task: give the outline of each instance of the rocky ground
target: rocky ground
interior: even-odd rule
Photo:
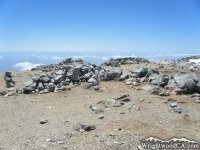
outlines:
[[[155,137],[164,140],[168,140],[174,137],[182,138],[183,137],[200,142],[200,103],[196,102],[197,97],[191,97],[191,93],[181,94],[177,95],[171,90],[167,96],[159,96],[143,89],[143,86],[151,85],[149,82],[141,83],[139,85],[131,87],[126,85],[126,81],[101,81],[99,84],[101,90],[96,90],[92,87],[89,89],[83,89],[84,81],[80,85],[69,90],[39,94],[40,93],[14,95],[10,96],[0,96],[0,149],[5,150],[9,149],[18,150],[41,150],[45,149],[50,150],[74,149],[97,150],[105,149],[126,150],[130,149],[132,150],[141,149],[140,144],[141,140],[150,137]],[[139,64],[121,65],[121,68],[130,71],[140,67],[145,67],[158,70],[160,74],[165,74],[174,75],[181,72],[192,72],[186,67],[163,65],[159,67],[155,64],[149,64],[143,63]],[[39,70],[37,71],[20,71],[12,72],[13,78],[15,85],[14,89],[21,89],[24,83],[30,80],[31,77],[44,73]],[[5,73],[0,73],[0,91],[7,89],[6,84],[3,78]],[[200,78],[200,72],[194,71],[195,74]],[[107,69],[111,70],[112,66],[103,66]],[[125,99],[118,97],[125,94]],[[174,104],[178,106],[173,108]]]

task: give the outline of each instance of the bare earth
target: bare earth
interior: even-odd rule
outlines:
[[[140,88],[146,84],[139,85],[134,88],[130,88],[121,81],[110,81],[108,82],[99,82],[103,92],[99,92],[92,89],[83,89],[84,83],[77,87],[65,91],[53,92],[45,94],[21,94],[17,96],[10,96],[8,97],[0,96],[0,149],[4,150],[40,150],[45,149],[49,150],[76,149],[80,150],[125,149],[124,144],[129,149],[135,150],[140,145],[140,141],[151,136],[164,140],[170,139],[174,137],[183,137],[200,142],[200,103],[196,103],[194,98],[189,95],[176,95],[170,92],[170,96],[160,96],[154,95]],[[106,107],[98,102],[104,99],[116,97],[122,94],[129,94],[134,107],[128,110],[125,106],[115,107]],[[37,71],[17,71],[12,73],[13,78],[16,82],[16,88],[22,88],[24,82],[30,81],[32,76],[43,72]],[[96,125],[96,129],[88,132],[86,131],[83,132],[77,131],[73,128],[80,122]],[[162,74],[169,74],[173,75],[184,71],[189,72],[189,69],[173,68],[168,68],[167,67],[157,70]],[[184,110],[181,114],[173,111],[169,104],[175,102]],[[4,73],[0,73],[0,91],[8,89],[3,79]],[[141,65],[125,65],[121,67],[130,71]],[[105,111],[98,114],[91,110],[90,106],[96,107]],[[39,124],[42,118],[49,121],[45,124]],[[174,99],[174,101],[167,101],[168,97]],[[200,79],[200,73],[196,72],[195,73]],[[154,68],[156,67],[148,65],[147,68]],[[103,119],[98,118],[103,115]]]

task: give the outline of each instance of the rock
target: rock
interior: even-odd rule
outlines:
[[[49,121],[43,118],[40,119],[40,124],[45,124]]]
[[[158,86],[151,86],[151,88],[149,90],[150,93],[154,94],[158,94],[160,90]]]
[[[115,100],[119,100],[124,98],[129,97],[129,94],[121,94],[123,95],[119,95],[119,96],[115,98]]]
[[[1,91],[0,94],[2,96],[6,95],[8,93],[5,91]]]
[[[44,87],[42,83],[39,83],[37,87],[38,90],[40,91],[44,90]]]
[[[104,106],[110,107],[108,106],[113,106],[116,102],[115,103],[115,99],[108,99],[110,98],[100,101],[104,104]]]
[[[57,84],[61,82],[62,81],[64,81],[64,79],[63,75],[56,75],[54,78],[55,83]]]
[[[48,87],[50,92],[54,92],[55,88],[55,87],[54,83],[49,83]]]
[[[7,88],[14,87],[15,85],[15,83],[12,79],[12,77],[11,72],[7,71],[9,72],[5,72],[4,80],[6,81]]]
[[[69,69],[67,73],[67,74],[69,77],[71,81],[79,81],[79,78],[80,66],[75,66],[77,67],[71,68]]]
[[[177,103],[171,103],[170,105],[172,108],[177,107]]]
[[[100,90],[100,86],[94,86],[94,88],[93,86],[94,90],[97,90],[95,91]]]
[[[78,130],[82,129],[86,131],[91,131],[96,129],[96,126],[91,124],[79,123],[78,124],[75,128],[75,130]]]
[[[83,87],[84,89],[88,89],[94,85],[91,83],[86,83]]]
[[[14,91],[10,91],[6,94],[9,96],[15,95],[15,92]]]
[[[126,109],[131,109],[133,107],[133,103],[131,102],[129,102],[124,105]]]
[[[124,81],[122,80],[128,79],[131,74],[131,73],[125,70],[123,70],[122,73],[123,74],[119,77],[119,81]]]
[[[198,82],[199,82],[199,79],[196,74],[192,73],[181,73],[179,74],[174,76],[174,80],[175,80],[177,84],[180,89],[187,89],[188,92],[193,90]]]
[[[145,76],[146,78],[150,78],[148,77],[154,74],[160,75],[159,74],[159,72],[158,71],[154,69],[149,69],[151,70],[148,70],[147,74]]]
[[[92,77],[88,80],[88,83],[90,83],[94,85],[98,85],[98,84],[97,80]]]
[[[131,72],[135,74],[137,78],[139,78],[143,77],[147,74],[148,70],[148,68],[144,68],[142,67],[138,69],[137,69]]]
[[[196,92],[200,93],[200,86],[198,85],[196,85],[193,90]]]
[[[104,80],[107,81],[117,79],[121,76],[122,72],[122,69],[120,68],[116,68],[112,69],[109,73],[108,71]]]
[[[62,86],[61,85],[60,90],[65,91],[66,90],[66,86]]]
[[[195,102],[200,103],[200,100],[195,100]]]
[[[36,88],[36,82],[30,81],[23,84],[23,93],[29,93],[35,90]]]
[[[105,117],[102,115],[101,115],[97,118],[102,119]]]

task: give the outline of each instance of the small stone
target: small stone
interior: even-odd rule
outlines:
[[[171,103],[170,105],[172,108],[177,107],[177,103]]]
[[[48,122],[49,121],[43,118],[41,119],[40,120],[40,124],[44,124]]]
[[[103,119],[104,117],[102,114],[100,117],[99,115],[99,119]]]
[[[195,102],[200,103],[200,100],[195,100]]]
[[[48,138],[47,137],[46,142],[51,142],[51,140],[52,139]]]

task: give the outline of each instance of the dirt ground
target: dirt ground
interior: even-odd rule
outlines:
[[[145,139],[151,136],[164,140],[168,140],[174,137],[182,138],[183,137],[200,142],[200,103],[196,103],[194,98],[190,94],[182,95],[176,95],[170,92],[170,96],[162,96],[154,95],[142,89],[145,84],[142,84],[134,88],[130,88],[121,81],[111,81],[107,82],[100,82],[102,92],[96,91],[92,89],[83,89],[84,83],[77,87],[65,91],[53,92],[45,94],[21,94],[17,96],[10,96],[8,97],[0,96],[0,149],[4,150],[44,150],[42,149],[52,150],[73,149],[82,150],[121,149],[125,149],[121,146],[125,144],[127,149],[136,150],[142,139]],[[134,107],[128,110],[125,106],[115,107],[106,107],[98,102],[104,99],[116,97],[122,94],[129,94]],[[16,71],[12,73],[13,78],[16,82],[16,88],[22,88],[24,82],[31,80],[31,76],[41,73],[41,71]],[[96,125],[96,129],[88,132],[83,132],[77,131],[73,128],[80,122]],[[173,75],[183,71],[188,72],[190,70],[177,67],[171,68],[167,66],[158,70],[162,74],[169,74]],[[175,101],[184,112],[180,113],[174,112],[170,106]],[[3,79],[4,73],[0,73],[0,91],[7,89]],[[96,107],[105,111],[97,114],[89,108],[91,106]],[[132,70],[140,65],[125,65],[121,68]],[[45,124],[39,124],[42,118],[49,121]],[[151,65],[147,65],[148,68],[156,68],[156,66]],[[167,101],[170,97],[174,101]],[[195,72],[200,77],[200,73]],[[103,119],[98,118],[103,115]]]

